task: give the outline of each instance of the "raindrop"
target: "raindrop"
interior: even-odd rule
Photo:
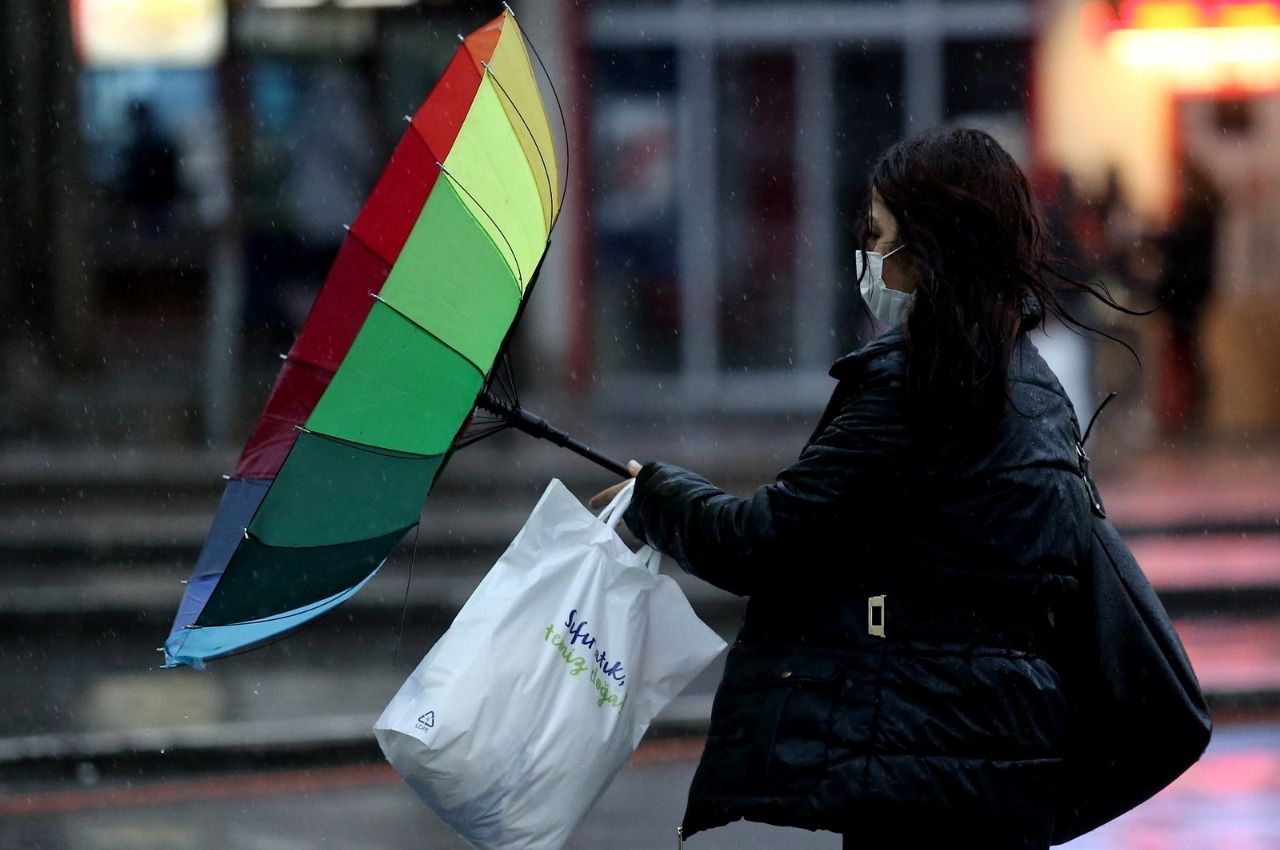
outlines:
[[[98,784],[100,777],[99,771],[96,766],[89,762],[81,762],[76,765],[75,772],[77,780],[84,785],[93,786]]]

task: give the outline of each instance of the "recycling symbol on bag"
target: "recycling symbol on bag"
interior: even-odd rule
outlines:
[[[435,724],[435,718],[434,711],[429,711],[419,717],[416,725],[418,729],[423,730],[433,728]]]

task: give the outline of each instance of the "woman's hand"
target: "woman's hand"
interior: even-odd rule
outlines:
[[[593,510],[597,510],[609,504],[613,499],[628,482],[623,481],[597,494],[590,499],[588,505]],[[642,469],[642,465],[634,460],[630,460],[627,466],[631,478],[635,478]]]

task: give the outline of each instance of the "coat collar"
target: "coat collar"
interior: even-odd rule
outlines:
[[[841,379],[848,376],[851,372],[867,360],[883,352],[895,349],[906,349],[905,331],[900,327],[888,330],[857,349],[836,360],[830,369],[829,374],[836,379]]]
[[[843,379],[868,359],[886,351],[906,348],[905,332],[902,327],[897,327],[885,331],[860,347],[836,360],[829,370],[829,374],[836,379]],[[1036,326],[1043,317],[1043,308],[1038,298],[1033,295],[1028,295],[1023,300],[1022,319],[1019,331],[1024,333]]]

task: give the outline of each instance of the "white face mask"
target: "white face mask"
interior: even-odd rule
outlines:
[[[913,294],[889,288],[885,284],[883,277],[883,260],[905,247],[901,245],[885,255],[875,252],[865,252],[867,266],[864,275],[863,262],[864,251],[855,252],[855,264],[856,274],[860,281],[860,293],[874,314],[878,319],[891,327],[896,327],[903,322],[913,300]]]

